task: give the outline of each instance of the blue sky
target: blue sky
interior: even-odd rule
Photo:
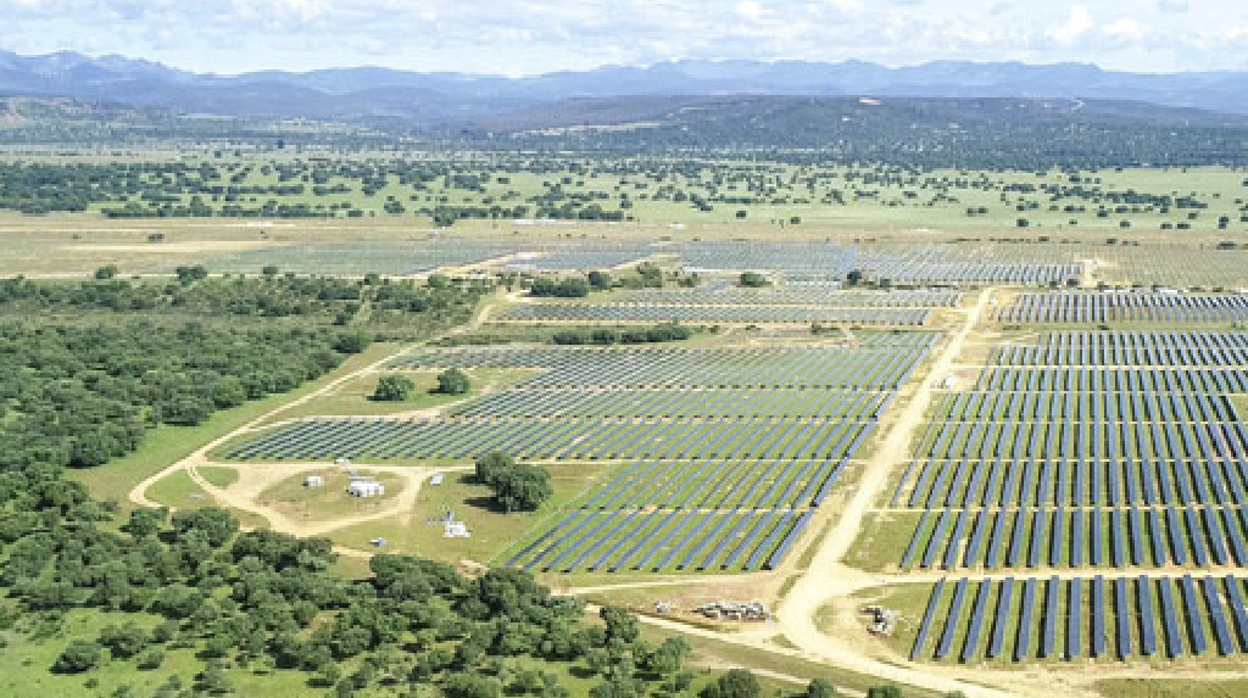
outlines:
[[[943,59],[1093,62],[1110,69],[1158,72],[1248,68],[1248,2],[1228,0],[1029,0],[155,0],[0,0],[0,47],[26,54],[73,50],[95,55],[114,53],[150,59],[197,71],[228,73],[270,68],[300,70],[334,66],[377,65],[415,70],[527,74],[610,64],[639,65],[677,59],[838,60],[856,58],[897,66]]]

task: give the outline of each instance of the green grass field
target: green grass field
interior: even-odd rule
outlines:
[[[259,496],[258,503],[298,521],[330,521],[350,516],[368,515],[382,509],[402,492],[404,479],[394,474],[371,471],[365,468],[354,471],[360,475],[373,477],[385,487],[385,493],[381,496],[365,498],[353,497],[346,492],[349,480],[345,472],[339,469],[332,469],[298,474],[281,481],[265,490]],[[305,487],[304,482],[308,475],[319,475],[324,478],[324,485],[317,487]]]
[[[494,508],[488,487],[474,483],[470,472],[447,472],[441,485],[424,484],[418,495],[416,505],[411,512],[334,531],[331,536],[338,544],[369,551],[368,541],[378,537],[387,538],[386,552],[411,554],[452,563],[467,559],[483,562],[497,561],[508,547],[514,545],[539,525],[561,514],[562,507],[582,495],[593,482],[610,476],[611,466],[566,464],[548,467],[556,494],[537,511],[505,514]],[[445,538],[439,521],[448,510],[453,511],[457,519],[465,522],[471,533],[470,538]]]
[[[66,613],[60,623],[47,623],[32,617],[22,622],[32,625],[31,632],[0,632],[7,644],[0,653],[0,692],[8,698],[49,698],[53,696],[111,696],[123,686],[129,686],[141,695],[150,695],[171,676],[178,676],[185,687],[190,687],[205,663],[195,655],[199,648],[169,649],[161,666],[153,670],[137,670],[134,659],[110,659],[97,669],[84,674],[56,674],[48,670],[71,639],[94,638],[106,625],[132,622],[148,631],[159,623],[158,617],[145,614],[109,613],[92,610],[73,610]],[[233,667],[226,671],[237,696],[262,695],[277,698],[296,698],[309,695],[308,674],[290,671],[258,673],[245,667]]]

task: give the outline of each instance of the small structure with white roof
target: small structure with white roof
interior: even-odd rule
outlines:
[[[385,488],[383,484],[375,480],[362,478],[352,480],[347,489],[348,495],[364,498],[383,496],[385,493]]]

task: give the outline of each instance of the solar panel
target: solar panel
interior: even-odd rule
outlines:
[[[1152,596],[1149,579],[1145,576],[1136,577],[1136,591],[1137,605],[1139,609],[1140,626],[1141,630],[1140,639],[1140,653],[1144,656],[1151,656],[1155,654],[1157,649],[1156,642],[1155,625],[1156,619],[1153,607]]]
[[[1092,579],[1091,596],[1091,623],[1090,638],[1091,656],[1098,657],[1105,655],[1107,640],[1105,624],[1106,616],[1104,606],[1104,579],[1098,574]]]
[[[988,579],[984,579],[980,583],[973,606],[970,621],[959,660],[965,663],[976,656],[979,642],[979,638],[987,608],[987,603],[990,595],[992,582]]]
[[[1030,656],[1030,633],[1033,626],[1031,620],[1033,615],[1036,580],[1028,577],[1024,584],[1022,599],[1020,620],[1017,631],[1014,653],[1014,661],[1020,661]]]
[[[944,658],[950,650],[955,634],[960,626],[960,617],[968,583],[968,579],[964,578],[957,582],[943,631],[939,639],[934,655],[936,659]]]
[[[1183,600],[1188,632],[1188,638],[1193,655],[1201,655],[1207,652],[1208,646],[1204,623],[1195,586],[1190,575],[1183,575],[1178,582]]]
[[[1059,595],[1060,581],[1056,576],[1048,579],[1044,609],[1044,615],[1042,623],[1041,642],[1038,654],[1042,657],[1052,657],[1056,648],[1056,632],[1058,616]]]
[[[1129,583],[1126,578],[1115,579],[1114,588],[1116,629],[1116,647],[1118,659],[1125,659],[1131,655],[1131,632],[1130,621],[1133,615],[1129,602],[1128,593]]]
[[[1178,625],[1178,613],[1174,603],[1171,581],[1167,576],[1157,579],[1167,653],[1170,658],[1181,656],[1184,652],[1183,644]]]
[[[1009,577],[1002,581],[999,590],[994,616],[993,626],[988,647],[985,654],[986,658],[994,658],[1000,655],[1001,648],[1004,640],[1005,630],[1010,620],[1009,611],[1014,585],[1014,577]]]

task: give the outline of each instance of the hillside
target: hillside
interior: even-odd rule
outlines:
[[[804,150],[819,161],[860,159],[908,165],[1028,167],[1235,163],[1243,162],[1243,144],[1248,137],[1248,117],[1133,102],[1072,100],[881,98],[826,98],[767,96],[729,96],[721,97],[664,97],[575,100],[481,119],[476,123],[478,136],[505,148],[520,144],[576,149],[620,151],[679,149],[778,149],[800,159]]]
[[[690,95],[891,96],[953,98],[1099,99],[1140,101],[1248,115],[1248,72],[1145,74],[1106,71],[1086,64],[1031,65],[1011,62],[985,63],[942,61],[895,69],[859,61],[828,63],[796,61],[670,61],[643,67],[610,66],[516,78],[460,73],[425,73],[373,67],[337,68],[304,72],[262,71],[230,76],[195,73],[119,56],[90,57],[68,51],[33,57],[0,51],[0,94],[56,96],[249,117],[367,120],[399,118],[413,124],[442,124],[571,99],[622,96]]]

